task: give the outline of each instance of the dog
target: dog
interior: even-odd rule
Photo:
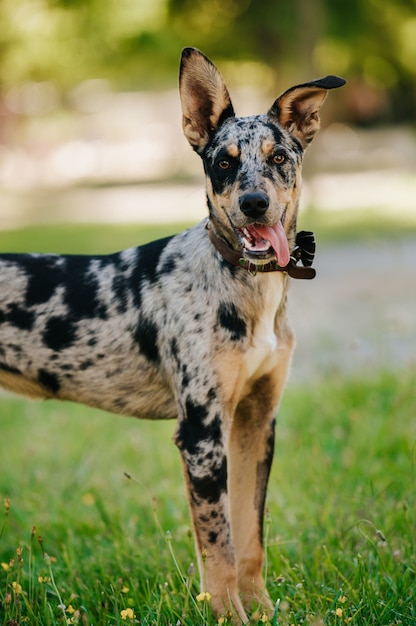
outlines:
[[[293,87],[279,96],[266,114],[237,118],[222,76],[210,60],[195,48],[183,49],[179,80],[185,138],[203,161],[209,217],[180,234],[114,254],[99,256],[32,254],[4,254],[0,256],[0,384],[7,389],[32,397],[71,400],[119,414],[156,419],[178,419],[173,441],[180,450],[195,536],[202,588],[211,594],[213,611],[218,615],[232,611],[235,620],[246,623],[251,610],[274,611],[262,577],[263,549],[262,531],[266,492],[274,446],[275,417],[290,365],[295,340],[285,312],[289,278],[313,278],[313,235],[296,233],[303,153],[319,128],[319,110],[329,90],[344,85],[344,79],[331,76]]]

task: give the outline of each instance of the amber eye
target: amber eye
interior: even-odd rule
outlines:
[[[278,165],[282,164],[285,160],[285,156],[282,154],[280,153],[278,153],[273,156],[273,163]]]
[[[230,161],[229,161],[225,159],[222,159],[218,161],[217,164],[219,168],[225,170],[229,168],[231,164]]]

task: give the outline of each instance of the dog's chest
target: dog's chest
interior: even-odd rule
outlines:
[[[276,333],[276,315],[283,296],[283,280],[272,280],[276,276],[271,276],[264,293],[263,300],[263,309],[259,311],[253,326],[253,332],[249,347],[244,357],[247,370],[247,374],[248,380],[259,378],[273,367],[277,361],[278,357],[278,337]]]

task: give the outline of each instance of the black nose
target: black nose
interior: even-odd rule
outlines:
[[[268,197],[265,193],[259,192],[253,192],[251,193],[247,193],[241,196],[240,201],[240,209],[246,216],[251,217],[258,217],[263,215],[267,210],[269,206],[269,201]]]

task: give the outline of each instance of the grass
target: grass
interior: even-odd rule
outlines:
[[[77,405],[54,402],[37,403],[5,396],[1,402],[2,417],[0,495],[4,507],[0,525],[0,623],[44,625],[60,624],[107,625],[130,623],[149,624],[214,624],[208,604],[195,601],[198,590],[193,542],[177,450],[170,440],[175,423],[156,423],[112,416]],[[416,625],[416,526],[415,511],[416,371],[398,374],[382,374],[371,380],[334,380],[306,388],[288,387],[279,416],[275,457],[268,498],[269,513],[266,521],[268,586],[273,598],[279,602],[274,624]]]
[[[98,254],[114,252],[132,246],[136,246],[151,240],[164,237],[181,231],[190,224],[163,224],[154,225],[117,225],[95,224],[88,225],[72,224],[57,224],[37,226],[31,226],[12,230],[0,231],[0,251],[5,252],[42,252],[84,254]]]
[[[5,252],[42,252],[92,254],[108,253],[132,246],[136,246],[151,240],[179,232],[190,225],[185,223],[162,224],[153,225],[133,224],[125,225],[91,224],[52,224],[26,227],[12,230],[0,230],[0,251]],[[378,211],[360,211],[356,210],[346,211],[324,212],[313,209],[301,213],[299,229],[312,230],[316,233],[319,253],[319,246],[328,243],[337,243],[345,241],[372,241],[384,238],[394,239],[416,235],[416,218],[408,214],[389,216]]]

